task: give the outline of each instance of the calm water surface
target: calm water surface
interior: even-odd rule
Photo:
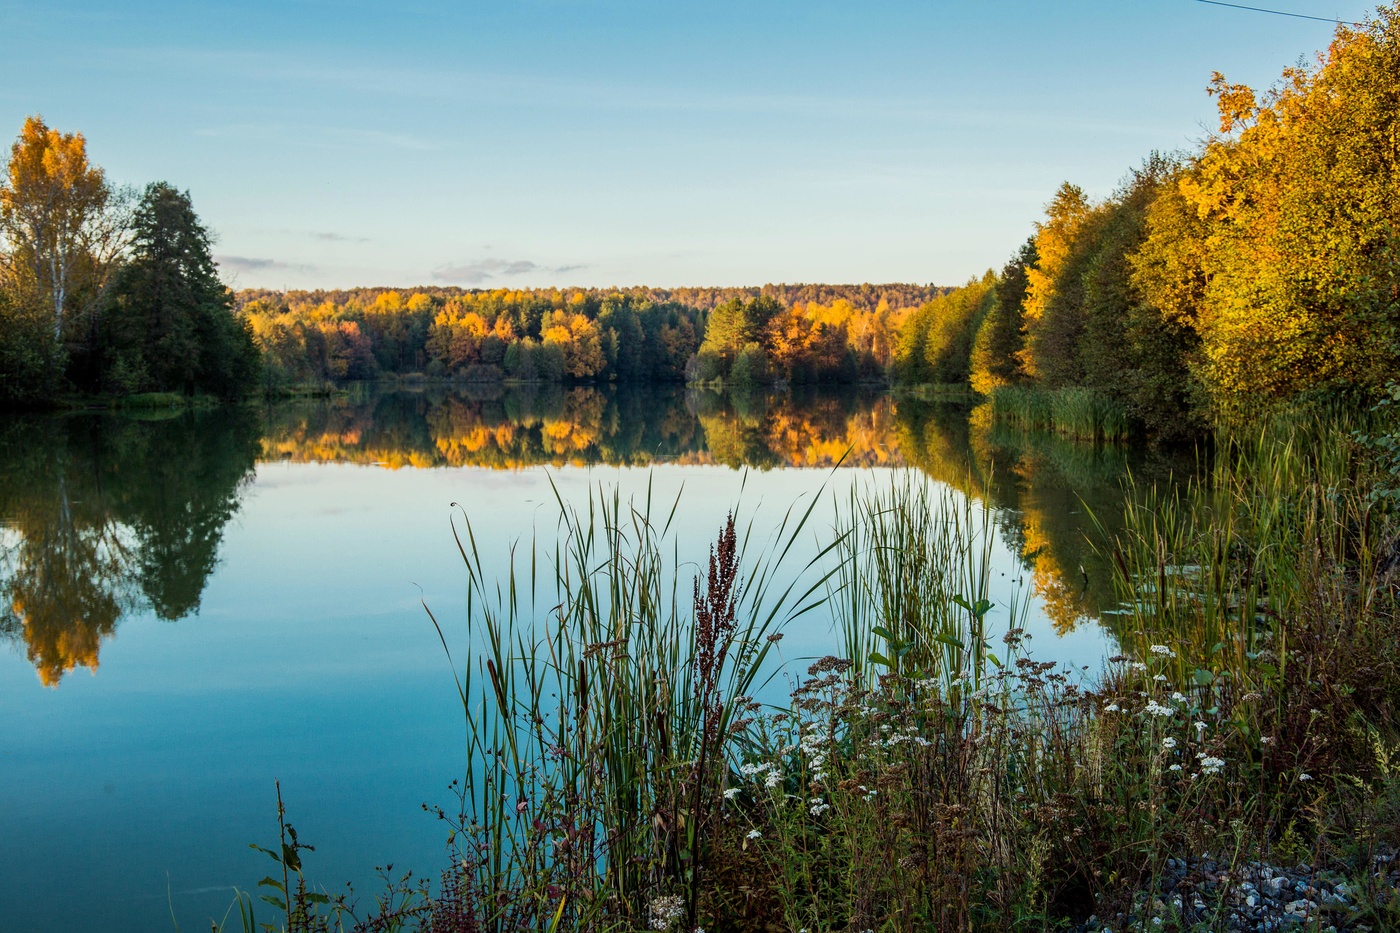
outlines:
[[[679,501],[681,558],[700,560],[728,510],[737,507],[763,534],[792,503],[886,482],[911,467],[990,511],[997,522],[994,586],[1002,624],[1015,584],[1033,601],[1028,618],[1037,657],[1093,667],[1114,649],[1108,570],[1092,547],[1086,503],[1110,529],[1121,519],[1123,470],[1164,477],[1171,465],[1115,448],[1099,449],[983,427],[978,412],[874,394],[724,396],[703,391],[526,390],[361,392],[346,398],[244,410],[143,417],[77,414],[0,420],[0,866],[0,931],[149,930],[202,929],[229,906],[233,886],[251,889],[268,865],[246,846],[276,840],[274,779],[280,779],[292,822],[318,850],[307,858],[310,877],[333,891],[348,879],[370,892],[378,864],[434,872],[443,864],[445,832],[419,805],[451,802],[446,786],[463,771],[463,722],[450,669],[421,603],[460,633],[466,587],[449,520],[460,502],[489,561],[502,570],[509,542],[535,536],[552,548],[558,496],[580,505],[597,489]],[[782,643],[788,661],[837,649],[826,621],[809,616]],[[814,550],[832,511],[822,505],[810,536]]]

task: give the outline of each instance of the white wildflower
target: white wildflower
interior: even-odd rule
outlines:
[[[1193,724],[1198,734],[1203,733],[1208,728],[1206,722],[1198,721]]]
[[[775,769],[771,769],[768,773],[765,779],[765,786],[770,789],[778,787],[782,780],[782,776],[780,772]]]
[[[684,914],[684,900],[679,895],[666,895],[654,899],[649,903],[650,929],[658,931],[664,931],[670,929],[672,923]]]
[[[1153,681],[1165,683],[1168,678],[1162,674],[1158,674],[1153,677]]]
[[[1162,743],[1164,749],[1169,750],[1174,749],[1177,745],[1177,741],[1172,737],[1165,737]]]
[[[1103,712],[1120,712],[1120,707],[1116,702],[1114,703],[1110,703],[1104,707]]]
[[[1204,756],[1200,761],[1202,772],[1210,774],[1219,773],[1224,767],[1226,763],[1223,759],[1211,756]]]
[[[735,787],[726,789],[723,794],[726,800],[732,801],[740,792],[740,788]]]
[[[1169,771],[1178,772],[1182,770],[1182,765],[1178,764],[1174,764],[1169,767]]]
[[[1308,781],[1312,780],[1312,776],[1304,772],[1299,774],[1299,781]]]
[[[1171,717],[1175,712],[1170,708],[1160,704],[1154,700],[1148,702],[1144,708],[1144,712],[1151,715],[1162,717]]]
[[[1139,672],[1145,672],[1148,666],[1144,663],[1135,661],[1130,663],[1129,667],[1133,670]]]
[[[750,840],[754,840],[759,838],[763,835],[759,830],[755,829],[749,832],[746,836],[746,839]]]
[[[1163,645],[1152,645],[1149,649],[1151,653],[1158,655],[1170,657],[1176,657],[1175,652],[1167,646]]]

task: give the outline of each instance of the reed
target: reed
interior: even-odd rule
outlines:
[[[1173,493],[1148,486],[1129,496],[1123,531],[1106,544],[1126,620],[1121,637],[1126,654],[1146,658],[1159,645],[1162,674],[1172,681],[1205,687],[1212,706],[1230,710],[1234,728],[1248,738],[1249,755],[1275,785],[1258,802],[1271,813],[1266,836],[1297,815],[1300,777],[1369,780],[1376,774],[1374,729],[1392,730],[1400,679],[1390,646],[1399,633],[1392,565],[1397,546],[1396,523],[1370,491],[1372,482],[1352,440],[1360,431],[1357,414],[1312,409],[1285,412],[1249,426],[1220,429],[1212,468]]]
[[[678,499],[661,508],[649,487],[641,503],[595,491],[581,512],[559,497],[558,543],[547,551],[535,540],[526,553],[512,552],[505,581],[489,580],[469,517],[456,525],[458,546],[468,573],[468,635],[479,662],[461,669],[458,686],[467,722],[468,771],[459,826],[474,887],[489,894],[484,929],[621,929],[644,921],[654,900],[677,896],[692,919],[698,910],[714,816],[733,753],[729,738],[748,709],[782,625],[819,605],[825,580],[813,560],[792,574],[785,568],[817,502],[787,511],[766,548],[755,543],[754,529],[728,519],[711,554],[708,575],[684,589],[674,522]],[[537,597],[552,588],[545,613],[536,613]]]
[[[920,474],[904,472],[885,485],[873,484],[853,490],[836,518],[835,566],[828,600],[837,610],[844,657],[852,662],[857,676],[873,682],[880,674],[919,675],[950,685],[965,678],[978,687],[987,667],[989,647],[986,617],[992,607],[989,597],[994,528],[990,510]]]
[[[423,930],[608,930],[1008,931],[1080,928],[1092,914],[1115,929],[1222,929],[1247,894],[1223,881],[1209,902],[1171,902],[1161,886],[1172,859],[1210,859],[1228,880],[1257,859],[1344,872],[1366,900],[1324,919],[1395,928],[1400,904],[1374,884],[1378,847],[1400,843],[1396,713],[1400,687],[1396,524],[1349,439],[1373,429],[1338,413],[1293,412],[1246,428],[1222,429],[1207,475],[1183,488],[1137,490],[1124,523],[1104,543],[1126,612],[1121,653],[1096,675],[1036,661],[1024,651],[1024,601],[994,608],[988,590],[994,517],[930,480],[907,473],[840,499],[815,557],[799,560],[819,499],[789,511],[769,538],[729,516],[699,574],[682,565],[675,536],[676,502],[628,501],[596,489],[579,512],[559,497],[559,536],[512,550],[506,576],[493,580],[468,519],[458,522],[458,548],[467,569],[471,663],[457,670],[470,764],[453,824],[460,868],[449,877],[455,927],[424,920]],[[783,626],[807,615],[829,618],[844,656],[821,657],[800,675],[775,663]],[[789,679],[789,697],[770,706],[754,701],[780,669]]]
[[[1008,385],[996,387],[991,394],[992,422],[1031,430],[1052,431],[1076,440],[1118,442],[1131,436],[1131,419],[1119,403],[1094,390],[1085,388],[1067,388],[1047,390],[1029,386]]]

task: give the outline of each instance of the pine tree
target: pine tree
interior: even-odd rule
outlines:
[[[122,272],[103,322],[103,388],[112,391],[174,391],[232,397],[249,389],[257,380],[258,354],[247,326],[233,315],[231,294],[219,279],[210,251],[210,236],[193,210],[189,195],[162,181],[148,185],[133,217],[132,258]]]

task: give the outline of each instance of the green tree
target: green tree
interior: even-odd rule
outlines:
[[[1034,238],[1030,238],[1004,267],[993,288],[994,302],[977,333],[972,356],[970,380],[974,391],[987,395],[996,386],[1020,383],[1026,378],[1018,355],[1024,346],[1024,306],[1028,285],[1027,270],[1035,265],[1037,258]]]
[[[194,211],[188,194],[160,181],[147,187],[133,217],[133,258],[122,271],[103,319],[104,348],[103,373],[104,388],[122,391],[143,390],[201,392],[230,398],[250,389],[258,380],[258,355],[249,326],[233,314],[231,294],[219,279],[209,250],[210,238]]]
[[[56,343],[41,307],[22,290],[11,286],[0,265],[0,407],[40,405],[51,399],[58,391],[60,373]]]

